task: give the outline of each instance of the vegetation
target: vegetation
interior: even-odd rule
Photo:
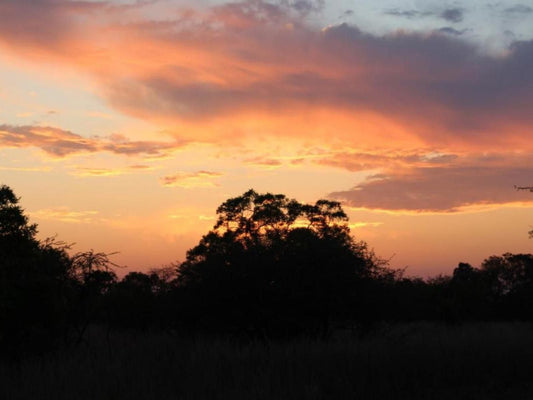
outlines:
[[[107,340],[104,332],[89,329],[88,338],[90,344],[62,350],[48,356],[25,360],[15,368],[0,364],[0,399],[82,400],[97,399],[184,399],[193,400],[216,399],[277,400],[310,399],[414,399],[460,400],[475,399],[530,399],[533,392],[530,373],[533,368],[532,327],[524,323],[470,323],[460,327],[430,323],[415,323],[383,328],[376,334],[362,338],[339,334],[325,342],[305,338],[284,342],[239,344],[227,339],[206,337],[181,338],[159,333],[135,334],[131,332],[113,333]]]
[[[360,311],[364,289],[394,275],[367,248],[366,244],[353,239],[346,224],[347,217],[338,202],[320,200],[313,205],[301,204],[282,195],[259,194],[251,189],[242,196],[227,200],[217,209],[218,219],[213,230],[203,237],[199,244],[187,253],[187,260],[178,267],[177,289],[186,296],[183,301],[190,309],[194,318],[212,327],[245,329],[262,337],[285,336],[306,331],[326,337],[329,333],[332,320],[351,318]]]
[[[533,254],[506,254],[488,257],[478,269],[461,262],[451,275],[428,279],[408,278],[374,255],[365,243],[352,238],[340,203],[324,200],[307,205],[280,194],[259,194],[252,190],[226,201],[217,210],[218,220],[214,226],[187,255],[185,262],[145,273],[133,272],[118,280],[109,254],[90,251],[69,255],[70,246],[52,239],[36,240],[37,226],[30,223],[11,188],[0,186],[0,398],[7,398],[204,398],[394,398],[524,398],[533,392],[525,372],[533,368],[533,354],[528,346],[533,318]]]

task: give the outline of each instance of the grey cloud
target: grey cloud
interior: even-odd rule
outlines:
[[[288,6],[303,15],[305,15],[323,10],[325,4],[325,0],[293,0],[288,2]]]
[[[459,8],[454,8],[446,9],[440,13],[433,11],[423,11],[411,9],[404,10],[396,8],[394,9],[385,10],[384,14],[393,16],[406,18],[411,19],[423,18],[433,16],[437,16],[447,21],[455,23],[463,21],[463,10]]]
[[[517,4],[513,6],[505,9],[504,12],[505,12],[509,14],[526,14],[533,13],[533,8],[529,6],[521,4]]]
[[[454,28],[450,27],[443,27],[438,30],[438,31],[442,33],[449,34],[447,35],[459,36],[463,35],[467,30],[466,29],[458,30]]]
[[[76,16],[82,14],[88,15],[99,10],[103,10],[108,6],[108,2],[75,1],[60,0],[19,0],[15,1],[0,1],[0,21],[2,25],[1,32],[8,33],[8,37],[16,42],[27,41],[45,46],[51,42],[59,44],[77,31],[76,22]]]
[[[433,13],[431,12],[426,11],[424,12],[416,10],[403,10],[399,9],[395,8],[397,9],[390,9],[385,11],[384,14],[398,17],[402,17],[411,19],[416,18],[421,18],[433,15]]]
[[[458,167],[417,168],[404,175],[389,174],[371,178],[350,190],[336,192],[329,194],[332,198],[345,201],[350,206],[374,209],[444,212],[457,212],[464,206],[500,204],[515,202],[533,202],[530,193],[518,192],[513,189],[514,184],[522,182],[529,182],[533,173],[533,167],[492,167],[478,166]]]
[[[458,8],[450,8],[452,9],[447,9],[443,11],[440,15],[441,18],[446,20],[447,21],[455,23],[461,22],[463,19],[463,10]]]

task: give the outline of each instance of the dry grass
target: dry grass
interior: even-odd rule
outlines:
[[[347,335],[325,342],[302,339],[288,343],[272,343],[267,346],[260,343],[240,344],[220,339],[181,339],[161,334],[131,335],[122,333],[111,335],[111,347],[98,332],[91,339],[89,345],[63,350],[45,357],[28,360],[18,366],[0,365],[0,399],[100,399],[266,399],[381,399],[533,399],[533,348],[531,344],[533,329],[528,323],[479,323],[455,327],[420,323],[383,329],[370,337],[359,339]]]

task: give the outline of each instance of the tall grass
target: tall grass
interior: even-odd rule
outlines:
[[[0,364],[0,399],[154,399],[158,400],[177,399],[412,399],[533,399],[533,330],[530,325],[521,323],[479,323],[453,327],[441,325],[417,323],[401,325],[379,331],[362,339],[341,333],[327,342],[302,339],[286,343],[236,343],[228,339],[182,339],[162,334],[112,334],[109,342],[96,332],[86,345],[64,350],[38,358],[29,359],[17,365]]]

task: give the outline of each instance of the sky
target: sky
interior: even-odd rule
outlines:
[[[185,253],[214,225],[217,205],[250,189],[283,194],[305,203],[324,198],[341,201],[350,218],[351,232],[396,268],[405,268],[408,276],[431,276],[451,273],[460,261],[477,266],[489,255],[532,252],[533,242],[527,234],[533,224],[533,192],[514,190],[513,185],[533,186],[533,1],[333,0],[260,0],[240,1],[144,0],[132,1],[4,0],[0,2],[0,182],[14,189],[31,220],[39,225],[39,235],[73,243],[72,251],[118,252],[111,260],[132,270],[146,270],[185,260]]]

